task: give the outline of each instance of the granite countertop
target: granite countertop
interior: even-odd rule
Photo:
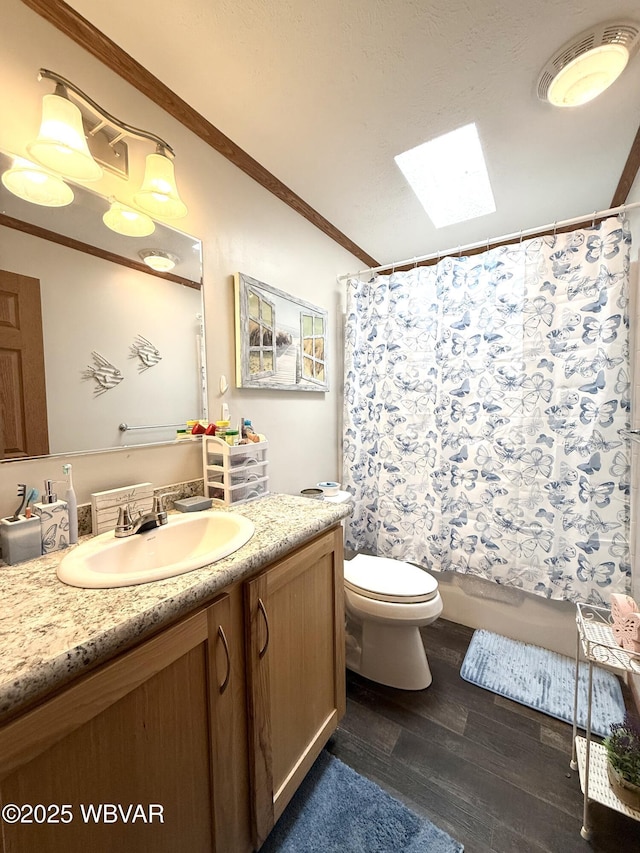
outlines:
[[[277,493],[232,509],[255,522],[255,532],[251,540],[235,553],[210,566],[167,579],[133,586],[109,589],[82,589],[69,586],[58,580],[55,569],[70,548],[13,566],[0,564],[0,594],[2,598],[0,627],[0,719],[14,715],[18,709],[78,676],[87,668],[103,662],[208,600],[219,590],[253,574],[316,535],[338,523],[352,511],[352,504],[313,500]]]

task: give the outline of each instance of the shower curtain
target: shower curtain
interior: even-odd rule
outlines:
[[[498,248],[476,256],[447,258],[436,265],[348,283],[345,359],[344,480],[355,501],[355,511],[347,527],[346,547],[418,563],[428,569],[475,575],[545,596],[607,606],[611,592],[630,591],[629,522],[630,454],[628,434],[630,409],[628,292],[630,235],[624,218],[610,218],[590,228]]]

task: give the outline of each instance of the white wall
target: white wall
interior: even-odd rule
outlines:
[[[51,91],[51,83],[37,83],[37,70],[44,66],[72,80],[109,111],[128,123],[143,127],[166,139],[175,150],[178,185],[190,212],[177,226],[203,239],[205,312],[210,417],[216,418],[223,400],[229,404],[233,418],[250,417],[257,429],[269,438],[271,490],[293,493],[322,479],[336,479],[338,472],[342,373],[339,312],[344,288],[336,283],[336,275],[361,267],[361,263],[223,158],[17,0],[5,0],[0,38],[0,148],[20,153],[39,128],[41,95]],[[242,272],[328,310],[330,321],[330,393],[245,390],[233,388],[235,371],[233,271]],[[200,448],[192,444],[165,448],[130,450],[74,457],[74,477],[81,502],[89,499],[90,492],[148,479],[158,485],[201,476]],[[59,477],[63,459],[0,464],[0,514],[5,515],[15,507],[15,484],[24,480],[40,489],[43,477]],[[223,399],[218,390],[219,375],[225,375],[232,386]],[[142,179],[142,160],[132,168],[132,182]],[[118,183],[118,196],[125,194]]]

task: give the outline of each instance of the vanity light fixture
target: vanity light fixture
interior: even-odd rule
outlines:
[[[139,256],[147,266],[158,272],[168,272],[172,270],[181,259],[176,256],[163,250],[155,249],[148,249],[139,251]]]
[[[606,90],[621,74],[640,44],[640,25],[628,21],[620,23],[607,22],[584,31],[561,47],[546,64],[539,77],[537,90],[539,98],[559,107],[570,107],[579,106],[592,100]]]
[[[49,207],[62,207],[71,203],[74,198],[73,190],[60,177],[49,172],[39,165],[19,157],[15,157],[11,167],[2,174],[2,184],[14,195],[28,202]]]
[[[141,189],[133,195],[136,205],[146,212],[153,216],[158,216],[169,219],[180,218],[186,215],[188,209],[178,194],[173,161],[159,148],[157,152],[147,156],[144,179]]]
[[[89,149],[82,122],[82,115],[78,106],[69,100],[64,87],[58,83],[55,94],[48,94],[43,97],[42,114],[42,121],[37,139],[27,145],[27,150],[32,158],[44,166],[67,178],[85,181],[95,181],[102,177],[103,169],[93,158]]]
[[[125,236],[140,237],[148,236],[155,231],[155,224],[149,216],[116,200],[117,199],[111,197],[109,210],[105,212],[102,218],[105,225],[115,232]]]
[[[62,178],[80,181],[94,181],[102,177],[104,171],[94,157],[104,162],[104,151],[112,161],[107,167],[124,179],[128,179],[127,147],[122,141],[127,138],[146,140],[155,146],[155,153],[147,156],[143,185],[138,192],[133,193],[134,204],[143,210],[137,223],[145,222],[145,214],[170,219],[186,216],[187,209],[177,190],[173,160],[175,152],[167,142],[153,133],[130,125],[111,115],[74,84],[56,73],[45,69],[40,69],[38,80],[46,79],[55,82],[55,93],[44,95],[41,127],[37,138],[26,146],[31,157],[39,164]],[[102,218],[109,227],[123,234],[131,233],[121,228],[125,218],[121,209]],[[146,220],[144,233],[136,230],[134,236],[144,236],[153,232]],[[3,175],[3,183],[13,193],[11,185],[19,186],[10,176],[5,182]],[[22,195],[26,200],[41,204],[52,204],[52,202],[37,201],[35,196]],[[116,169],[113,162],[119,159],[120,161]],[[100,147],[103,153],[96,153]]]

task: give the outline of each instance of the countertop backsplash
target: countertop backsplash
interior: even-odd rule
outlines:
[[[162,486],[154,488],[154,495],[156,495],[172,492],[176,493],[172,498],[167,501],[167,509],[172,509],[174,500],[203,494],[204,486],[204,481],[201,477],[200,479]],[[92,526],[91,503],[78,505],[78,536],[92,535]]]

